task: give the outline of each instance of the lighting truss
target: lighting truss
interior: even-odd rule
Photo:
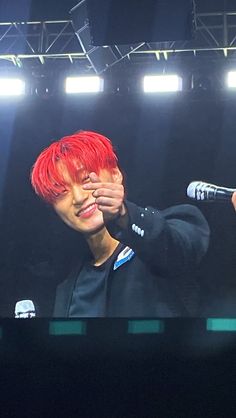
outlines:
[[[174,54],[187,53],[191,56],[200,56],[204,55],[208,52],[214,52],[217,56],[220,52],[225,57],[236,57],[236,11],[228,12],[221,11],[223,12],[205,13],[197,13],[195,16],[196,31],[194,40],[183,42],[173,42],[145,44],[145,48],[135,52],[137,54],[155,54],[157,61],[162,59],[167,60]]]
[[[4,60],[9,62],[18,67],[23,67],[24,61],[35,61],[43,65],[47,60],[54,59],[65,59],[72,63],[78,59],[82,60],[87,58],[80,47],[70,20],[60,20],[62,21],[24,22],[0,22],[0,60]]]
[[[23,67],[36,63],[43,66],[47,61],[63,60],[72,64],[79,61],[83,69],[95,70],[91,64],[91,51],[86,50],[76,35],[71,20],[62,20],[60,21],[26,22],[0,22],[0,67],[2,61],[6,61],[14,66]],[[139,60],[145,64],[150,58],[158,61],[163,60],[167,61],[173,57],[179,56],[183,53],[188,56],[204,56],[210,52],[223,57],[236,58],[236,11],[228,12],[223,11],[214,13],[197,13],[195,17],[196,21],[196,29],[195,40],[183,42],[178,41],[174,42],[150,43],[144,43],[134,46],[123,46],[124,50],[118,51],[121,61],[125,56],[127,65],[135,63]]]

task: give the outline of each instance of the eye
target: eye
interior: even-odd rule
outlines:
[[[89,175],[87,175],[82,178],[82,183],[85,183],[90,181],[90,179]]]
[[[55,193],[55,198],[58,199],[59,199],[65,196],[68,192],[68,191],[66,188],[57,193]]]

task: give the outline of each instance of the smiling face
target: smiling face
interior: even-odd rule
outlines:
[[[54,209],[63,222],[73,229],[86,235],[90,235],[99,231],[104,227],[103,214],[97,207],[91,190],[84,190],[83,185],[90,181],[89,174],[81,169],[80,181],[73,181],[70,176],[66,168],[63,168],[63,176],[65,180],[66,186],[65,190],[57,198],[52,204]],[[99,178],[102,182],[114,182],[112,172],[105,169],[101,169],[98,174]]]

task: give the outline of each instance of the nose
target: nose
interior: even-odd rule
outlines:
[[[77,205],[80,206],[87,200],[88,196],[88,191],[84,190],[81,185],[77,184],[73,184],[71,188],[72,193],[73,205]]]

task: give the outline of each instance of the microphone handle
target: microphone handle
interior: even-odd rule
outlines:
[[[227,200],[231,199],[232,196],[235,191],[235,189],[219,188],[218,188],[213,191],[211,191],[207,192],[207,194],[208,198],[212,198],[218,200],[216,199],[223,200]]]

